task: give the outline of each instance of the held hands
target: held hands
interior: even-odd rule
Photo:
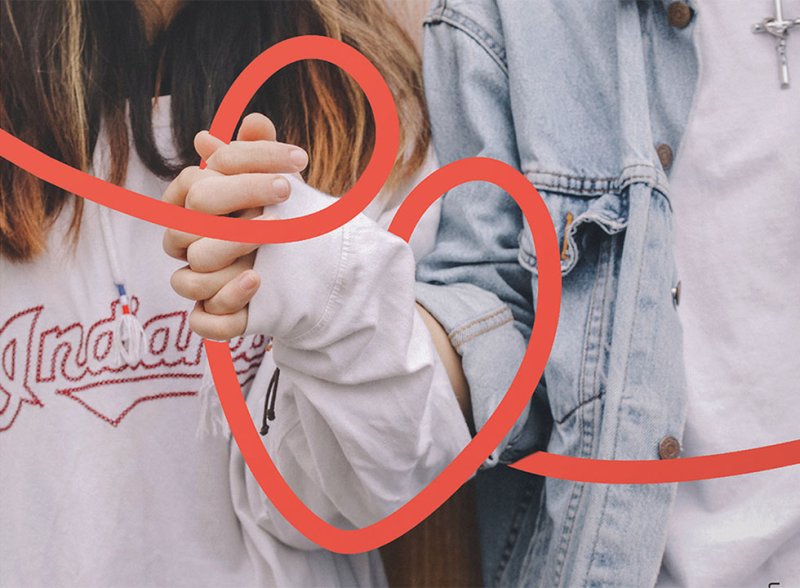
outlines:
[[[290,183],[280,174],[295,173],[304,169],[308,161],[308,155],[300,148],[276,142],[275,127],[268,118],[258,113],[245,116],[235,141],[227,145],[203,130],[195,138],[195,149],[208,165],[204,170],[194,166],[185,168],[165,191],[163,199],[167,202],[213,215],[228,215],[251,219],[271,219],[277,217],[264,208],[285,201],[290,195]],[[190,315],[190,328],[203,337],[216,340],[227,340],[245,333],[248,317],[248,304],[260,286],[260,276],[252,269],[258,244],[232,242],[202,237],[169,229],[164,233],[163,248],[167,254],[189,264],[174,273],[170,284],[178,294],[197,303]]]

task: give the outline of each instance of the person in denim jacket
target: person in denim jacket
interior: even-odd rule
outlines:
[[[688,124],[699,71],[694,35],[698,7],[671,1],[437,0],[426,21],[425,55],[426,89],[440,164],[477,155],[501,160],[522,171],[537,188],[549,210],[560,242],[563,289],[559,327],[548,364],[528,408],[477,475],[484,575],[486,585],[563,586],[653,586],[660,576],[678,484],[606,485],[539,477],[502,467],[538,450],[584,458],[627,460],[673,459],[680,456],[689,404],[679,307],[681,284],[676,268],[673,210],[667,177]],[[468,385],[475,429],[480,430],[505,394],[520,363],[530,335],[537,292],[537,259],[530,230],[512,198],[492,184],[475,182],[459,186],[445,195],[436,249],[418,267],[417,301],[439,321],[460,357]],[[773,56],[759,42],[752,51],[762,51],[771,83]],[[791,292],[800,293],[796,271],[783,279]],[[724,581],[726,570],[718,570],[717,583],[746,582],[744,576]],[[689,573],[674,579],[688,583],[701,575]],[[745,22],[742,41],[756,39]],[[700,542],[695,559],[710,556]],[[798,242],[784,231],[784,246]],[[755,11],[768,11],[773,2],[766,2]],[[765,584],[781,577],[759,577]]]

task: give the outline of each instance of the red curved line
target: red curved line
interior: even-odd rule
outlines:
[[[300,240],[322,234],[353,218],[375,196],[391,168],[399,141],[399,126],[390,90],[372,64],[352,48],[325,37],[297,37],[275,45],[260,56],[235,81],[212,124],[213,134],[230,136],[239,115],[261,82],[273,72],[267,54],[283,65],[306,58],[322,59],[344,67],[367,92],[376,122],[376,147],[367,169],[350,192],[329,208],[306,217],[275,221],[252,221],[207,215],[168,204],[113,185],[56,161],[0,129],[0,156],[59,187],[129,215],[167,227],[204,236],[253,243],[276,243]],[[470,464],[480,453],[487,454],[486,441],[503,436],[525,402],[521,387],[538,379],[546,357],[533,358],[530,347],[509,392],[481,432],[453,463],[414,499],[378,523],[359,530],[338,530],[318,518],[289,488],[267,454],[255,430],[241,392],[227,343],[204,341],[222,406],[249,467],[279,511],[307,537],[334,552],[353,553],[379,547],[408,530],[443,502],[456,481],[468,478]],[[751,473],[800,463],[800,440],[770,446],[722,454],[667,461],[592,460],[539,452],[511,465],[520,470],[555,478],[598,483],[658,483],[697,480]],[[560,296],[560,269],[551,221],[539,198],[517,203],[551,224],[544,232],[534,231],[535,248],[542,250],[541,272],[552,263],[553,299],[540,292],[539,304],[556,310],[552,313],[538,313],[534,328],[539,351],[549,350],[557,321]],[[476,159],[456,162],[425,179],[404,204],[392,225],[394,232],[410,234],[421,206],[456,184],[456,174],[465,182],[476,172],[468,165],[489,169],[506,164]],[[501,171],[520,193],[533,188],[511,168]],[[320,50],[327,51],[330,57],[320,57]],[[349,59],[336,60],[350,51]]]
[[[165,227],[197,235],[239,242],[258,243],[281,243],[298,241],[318,236],[335,229],[352,219],[366,207],[380,190],[391,172],[399,144],[399,124],[392,94],[378,70],[354,48],[333,39],[317,36],[304,36],[285,40],[265,50],[243,70],[231,86],[211,127],[212,133],[228,141],[243,109],[264,81],[285,65],[304,59],[321,59],[345,69],[364,90],[370,103],[375,121],[375,145],[368,165],[349,192],[325,209],[298,218],[256,221],[211,215],[173,205],[115,185],[76,169],[43,153],[0,128],[0,156],[43,180],[67,191],[123,213]]]
[[[800,464],[800,439],[792,441],[755,448],[724,453],[667,460],[601,460],[560,455],[540,451],[514,463],[510,467],[533,474],[566,480],[596,483],[617,484],[647,484],[694,481],[742,475]]]
[[[340,553],[358,553],[377,548],[395,539],[421,522],[445,501],[470,477],[509,430],[529,401],[530,393],[543,372],[556,331],[560,306],[561,280],[557,241],[551,219],[544,203],[532,184],[516,170],[502,162],[482,157],[456,161],[434,172],[422,181],[403,202],[392,223],[391,230],[403,238],[408,237],[427,206],[453,187],[467,181],[487,181],[497,184],[516,200],[532,228],[535,245],[541,255],[539,296],[536,304],[537,317],[523,361],[508,391],[489,420],[453,461],[411,500],[379,521],[359,529],[339,529],[320,518],[302,502],[283,478],[272,460],[256,430],[236,378],[227,344],[205,341],[207,354],[219,398],[234,437],[253,475],[272,504],[300,533],[323,548]]]

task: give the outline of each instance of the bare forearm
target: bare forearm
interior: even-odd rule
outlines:
[[[440,359],[446,371],[460,407],[471,430],[474,429],[470,396],[468,383],[463,372],[460,356],[453,347],[444,329],[432,315],[421,305],[417,304],[417,309],[430,333]]]

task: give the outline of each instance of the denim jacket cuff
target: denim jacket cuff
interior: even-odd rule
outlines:
[[[416,282],[416,300],[431,313],[444,328],[454,348],[462,358],[462,366],[470,388],[473,416],[476,430],[480,430],[492,415],[513,381],[526,349],[525,337],[515,328],[512,312],[496,295],[469,284],[436,285]],[[487,457],[482,467],[491,467],[507,461],[504,456],[522,432],[528,417],[529,408],[527,406],[500,445]]]

